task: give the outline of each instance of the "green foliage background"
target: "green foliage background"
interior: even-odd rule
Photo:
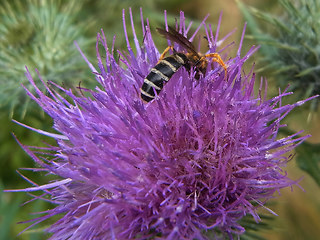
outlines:
[[[238,30],[233,39],[238,42],[245,19],[248,23],[248,31],[252,36],[246,40],[243,52],[253,44],[261,43],[261,50],[256,56],[256,61],[272,66],[276,57],[271,54],[284,52],[290,56],[290,47],[283,49],[282,39],[276,39],[272,34],[277,31],[283,32],[283,25],[278,29],[274,25],[267,27],[262,20],[274,22],[287,16],[282,7],[286,1],[269,0],[265,1],[244,0],[240,1],[228,0],[223,1],[213,0],[194,1],[190,0],[110,0],[106,1],[72,0],[67,1],[57,0],[0,0],[0,239],[18,239],[29,240],[46,239],[50,237],[41,231],[54,220],[42,223],[18,236],[16,235],[31,223],[17,224],[15,223],[33,218],[30,213],[42,211],[51,207],[48,203],[42,201],[32,202],[22,206],[20,205],[32,198],[23,193],[3,193],[2,190],[29,187],[30,185],[17,174],[16,169],[34,167],[34,163],[23,151],[15,140],[12,133],[25,145],[44,146],[44,141],[54,144],[50,139],[43,137],[12,122],[11,119],[15,119],[35,128],[51,131],[52,122],[37,105],[31,102],[21,87],[21,82],[28,88],[28,83],[24,73],[27,65],[32,75],[37,76],[33,68],[37,68],[45,81],[50,80],[75,89],[80,84],[93,89],[96,83],[82,58],[72,42],[77,41],[83,51],[91,61],[95,64],[95,35],[102,27],[110,43],[113,35],[117,35],[116,48],[125,48],[122,24],[122,9],[132,8],[138,34],[141,38],[139,8],[143,8],[144,18],[148,18],[153,29],[163,25],[163,10],[167,9],[170,22],[174,22],[180,10],[184,11],[188,19],[198,22],[208,13],[210,13],[209,21],[214,27],[222,10],[223,12],[221,35],[228,34],[235,26]],[[306,190],[306,194],[297,188],[292,192],[285,190],[280,198],[269,207],[278,213],[280,217],[274,217],[262,210],[263,222],[258,225],[249,217],[242,220],[249,232],[240,239],[275,239],[281,240],[316,239],[320,234],[320,192],[316,183],[320,182],[318,145],[320,141],[317,107],[313,106],[311,115],[309,109],[296,110],[288,120],[289,131],[305,129],[307,134],[311,133],[315,135],[303,147],[298,149],[297,163],[293,162],[289,163],[289,175],[297,180],[302,174],[298,167],[307,172],[301,184]],[[286,85],[290,80],[286,74],[275,75],[273,71],[264,71],[259,64],[258,69],[271,80],[270,94],[277,94],[277,87]],[[48,181],[49,176],[44,174],[20,171],[38,184]],[[290,44],[294,43],[296,49],[301,39],[295,36],[295,28],[290,39]],[[313,70],[319,67],[316,61],[314,66],[311,60],[305,73],[313,74]],[[160,38],[155,38],[158,48],[165,48],[166,42]],[[290,58],[286,57],[281,65],[283,69],[290,65]],[[264,41],[268,35],[274,42],[280,42],[280,46]],[[304,75],[313,84],[320,84]],[[307,43],[309,39],[305,36],[301,38]],[[312,116],[306,121],[306,115]],[[308,0],[299,0],[303,3]],[[306,68],[300,68],[302,72]]]

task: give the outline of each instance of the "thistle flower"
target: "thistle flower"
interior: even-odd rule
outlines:
[[[320,5],[318,1],[310,0],[298,0],[294,1],[286,0],[279,0],[282,10],[279,14],[273,15],[252,7],[248,8],[238,0],[238,4],[248,22],[252,35],[251,37],[262,45],[261,66],[260,71],[265,72],[272,73],[277,81],[275,83],[282,87],[290,84],[290,90],[296,91],[303,97],[309,97],[320,93],[320,72],[319,63],[320,45],[319,41],[320,35],[319,31],[320,27],[319,17],[320,11]],[[318,106],[319,99],[312,101],[311,110],[316,110]],[[260,20],[262,24],[259,25],[256,20]]]
[[[54,239],[202,239],[226,237],[232,238],[246,231],[238,221],[247,215],[252,215],[256,222],[260,220],[257,210],[279,190],[297,182],[289,179],[283,169],[290,157],[284,156],[308,136],[297,137],[298,133],[277,140],[278,129],[283,126],[279,122],[295,107],[301,105],[304,101],[289,105],[281,106],[281,98],[291,93],[285,92],[267,101],[262,95],[262,80],[258,96],[254,95],[255,75],[252,70],[246,75],[243,70],[243,64],[258,48],[253,47],[241,57],[243,34],[235,57],[227,57],[226,52],[232,44],[218,50],[231,34],[219,39],[220,17],[216,33],[203,21],[193,34],[188,33],[192,24],[187,25],[182,11],[178,30],[192,41],[200,28],[204,27],[209,44],[209,52],[219,52],[227,64],[227,75],[217,63],[208,66],[207,73],[198,80],[194,79],[194,71],[189,72],[183,67],[172,77],[155,100],[145,103],[141,100],[139,90],[145,77],[158,60],[160,54],[153,41],[148,22],[143,22],[143,43],[139,42],[131,23],[136,55],[129,42],[124,13],[123,22],[128,51],[114,53],[114,45],[108,47],[103,30],[97,37],[97,48],[98,70],[85,58],[100,86],[94,90],[84,89],[91,97],[86,97],[52,83],[48,86],[41,80],[50,96],[45,95],[36,84],[28,70],[26,75],[38,96],[26,89],[28,94],[54,121],[54,128],[59,134],[49,133],[34,129],[33,130],[56,139],[57,145],[44,148],[35,148],[21,144],[24,149],[44,171],[59,177],[57,181],[40,186],[30,180],[34,187],[16,191],[43,191],[56,207],[47,211],[45,215],[36,219],[34,224],[61,213],[61,218],[48,229]],[[101,56],[98,50],[99,44],[104,46],[106,56]],[[68,96],[64,97],[56,91],[55,87]],[[120,55],[120,63],[115,60],[114,55]],[[133,17],[130,9],[130,19],[133,23]],[[180,52],[180,46],[176,45],[175,49]],[[43,199],[43,195],[33,198]]]
[[[11,116],[16,112],[22,117],[24,117],[31,99],[27,98],[24,91],[20,86],[22,82],[27,88],[30,85],[24,76],[25,66],[33,67],[37,67],[45,78],[69,86],[86,78],[81,70],[85,69],[83,62],[78,56],[76,51],[73,46],[73,41],[77,40],[84,49],[92,40],[83,37],[85,31],[91,23],[80,21],[76,24],[76,19],[77,15],[80,11],[81,5],[79,1],[70,1],[66,4],[59,1],[48,1],[34,0],[29,2],[15,1],[3,1],[0,8],[0,19],[1,23],[0,34],[0,48],[1,52],[0,61],[0,102],[1,112]]]

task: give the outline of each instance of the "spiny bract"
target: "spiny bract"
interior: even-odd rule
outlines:
[[[265,11],[250,7],[250,8],[238,1],[239,6],[246,17],[252,34],[253,39],[261,44],[261,56],[260,63],[261,68],[259,70],[266,74],[272,74],[275,79],[275,83],[280,87],[284,87],[290,84],[290,90],[297,91],[299,97],[309,97],[320,93],[320,70],[319,66],[320,44],[319,40],[320,36],[320,2],[313,0],[279,0],[278,3],[282,6],[282,11],[275,14],[270,14]],[[316,111],[319,104],[319,99],[315,99],[311,104],[310,109]],[[259,26],[255,20],[251,15],[262,21],[265,24]]]

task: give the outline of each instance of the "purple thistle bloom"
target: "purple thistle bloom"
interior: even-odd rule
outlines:
[[[209,53],[219,52],[227,64],[227,76],[219,63],[209,64],[206,75],[197,80],[183,66],[177,71],[156,98],[148,103],[141,101],[139,89],[145,77],[157,62],[160,54],[153,42],[148,21],[143,26],[144,41],[140,44],[134,30],[131,10],[130,16],[136,51],[134,53],[129,43],[125,21],[124,28],[128,51],[114,53],[114,45],[109,49],[103,30],[97,37],[98,71],[84,56],[100,85],[94,90],[86,90],[91,96],[76,95],[71,91],[55,85],[68,96],[69,101],[51,87],[46,86],[49,96],[39,90],[28,71],[27,76],[36,91],[37,97],[26,89],[31,98],[39,104],[54,120],[54,128],[60,134],[52,134],[32,129],[56,139],[57,146],[39,149],[21,144],[25,151],[45,170],[61,179],[46,185],[39,186],[30,181],[35,187],[22,190],[28,192],[42,190],[56,206],[37,220],[34,224],[61,213],[61,218],[48,229],[54,239],[209,239],[208,232],[216,237],[242,235],[246,230],[238,223],[241,218],[249,214],[258,222],[259,217],[256,211],[280,189],[297,183],[289,178],[283,169],[290,157],[283,156],[308,137],[297,137],[298,133],[281,139],[277,138],[280,122],[293,108],[305,102],[282,106],[281,98],[292,93],[283,92],[268,101],[262,96],[263,80],[258,95],[254,95],[255,73],[245,74],[242,68],[244,63],[258,48],[252,47],[242,58],[240,54],[244,32],[235,58],[226,55],[232,44],[222,49],[218,49],[230,34],[219,40],[220,17],[216,33],[204,21],[189,39],[193,40],[200,27],[204,27],[209,44]],[[191,24],[186,26],[183,12],[181,12],[178,30],[187,37]],[[106,56],[100,56],[98,48],[101,43],[105,48]],[[112,56],[120,54],[120,63]],[[36,200],[45,196],[34,196]],[[178,51],[183,49],[175,46]]]

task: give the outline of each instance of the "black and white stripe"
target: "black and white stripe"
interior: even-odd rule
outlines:
[[[168,82],[175,72],[183,65],[185,66],[187,64],[188,60],[185,54],[176,52],[172,55],[160,60],[158,64],[150,70],[150,72],[144,80],[144,82],[141,88],[141,97],[144,101],[149,102],[155,98],[155,90],[159,94],[163,87],[166,82]]]

